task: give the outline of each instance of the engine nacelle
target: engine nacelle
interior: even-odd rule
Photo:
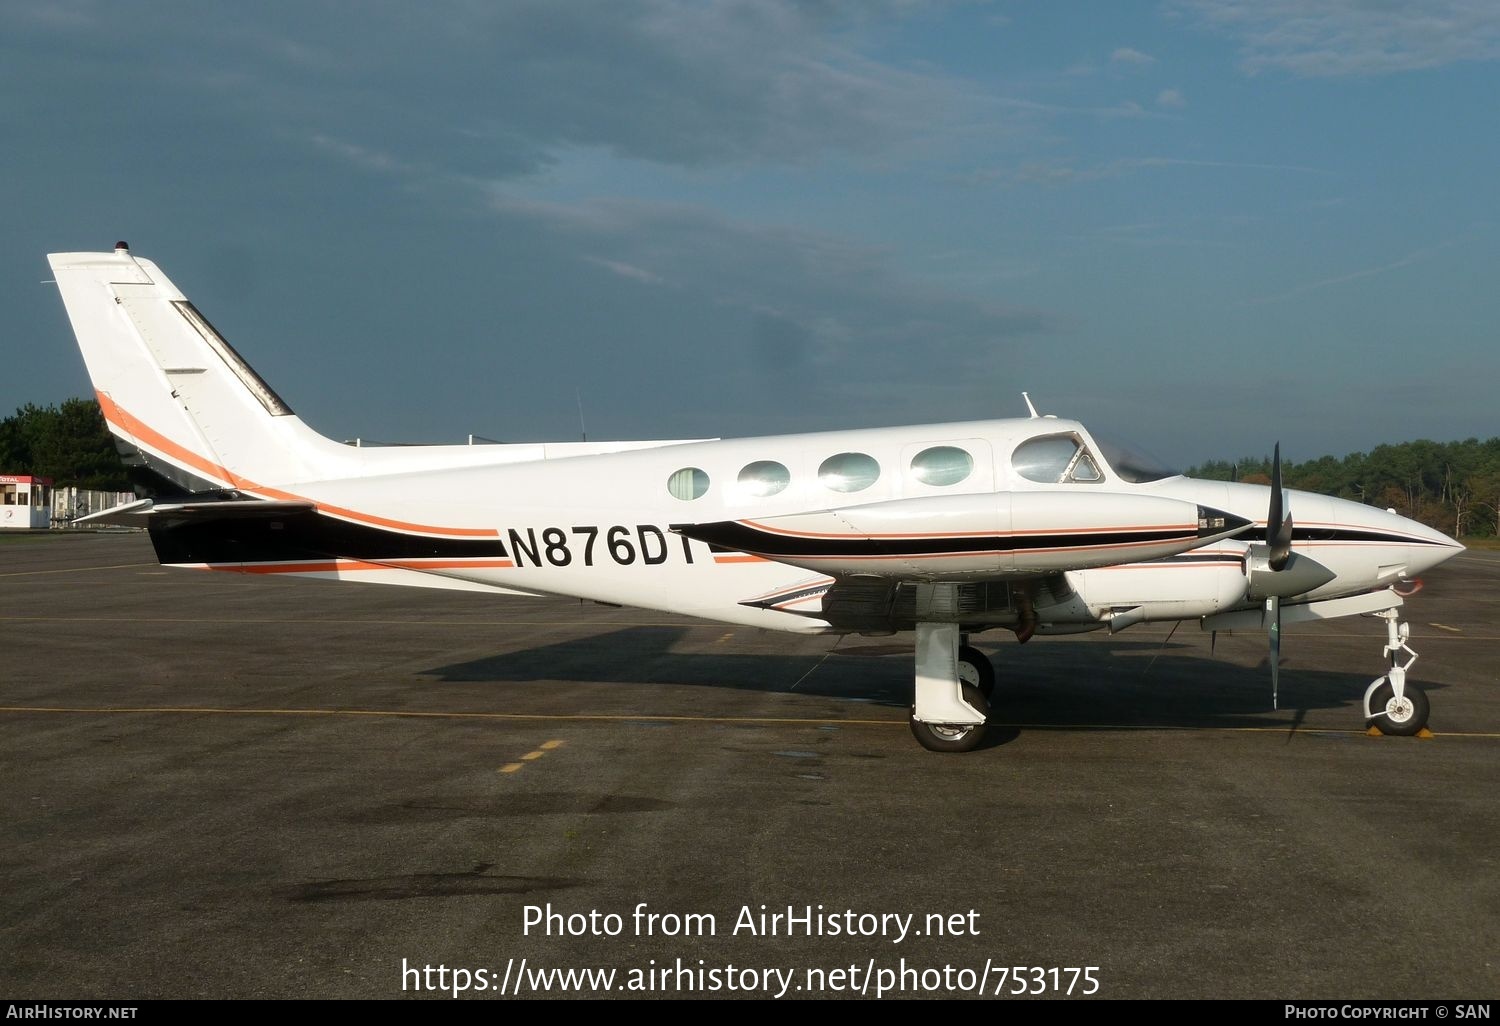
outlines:
[[[1270,550],[1266,545],[1251,545],[1245,564],[1246,598],[1259,601],[1274,597],[1285,598],[1310,592],[1334,580],[1337,575],[1322,564],[1305,555],[1293,551],[1282,570],[1273,570],[1270,566]]]

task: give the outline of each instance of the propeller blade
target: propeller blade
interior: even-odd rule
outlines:
[[[1281,571],[1290,559],[1293,527],[1293,517],[1285,509],[1285,502],[1280,453],[1278,441],[1274,451],[1270,503],[1267,521],[1268,565],[1272,571]]]
[[[1281,638],[1281,614],[1279,597],[1274,596],[1267,600],[1267,608],[1270,615],[1269,638],[1269,653],[1273,691],[1273,710],[1278,709],[1280,648]]]

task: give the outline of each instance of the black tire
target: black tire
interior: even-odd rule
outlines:
[[[1403,689],[1404,702],[1397,705],[1393,686],[1386,680],[1371,694],[1370,707],[1376,713],[1368,721],[1385,735],[1400,736],[1414,736],[1426,727],[1430,712],[1430,705],[1426,695],[1421,689],[1409,683]]]
[[[982,742],[986,729],[986,723],[956,726],[949,726],[916,721],[914,711],[909,720],[911,732],[921,746],[929,751],[950,753],[972,751]],[[980,690],[972,684],[963,683],[963,699],[988,717],[988,704]]]
[[[963,683],[976,686],[987,700],[993,697],[996,685],[996,673],[991,662],[985,654],[973,646],[963,645],[958,652],[958,677]]]

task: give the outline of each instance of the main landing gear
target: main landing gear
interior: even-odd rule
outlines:
[[[986,700],[992,699],[996,685],[996,673],[990,660],[984,653],[967,643],[968,639],[966,635],[961,635],[957,656],[957,668],[960,681],[966,685],[971,685],[977,688]]]
[[[988,697],[993,692],[995,680],[994,668],[982,652],[962,642],[957,624],[917,623],[916,628],[916,665],[914,699],[909,722],[914,738],[927,750],[939,752],[967,752],[979,746],[984,737],[989,711]]]
[[[1400,623],[1397,609],[1389,609],[1375,614],[1386,621],[1388,638],[1384,651],[1391,664],[1387,674],[1373,682],[1366,691],[1364,701],[1367,721],[1384,735],[1415,736],[1426,727],[1430,710],[1428,699],[1419,687],[1406,683],[1406,674],[1418,656],[1407,644],[1410,634],[1409,624]],[[1411,658],[1399,663],[1399,654],[1404,652]]]

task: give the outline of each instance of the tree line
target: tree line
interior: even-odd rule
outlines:
[[[64,401],[61,405],[44,407],[28,404],[0,422],[0,474],[24,475],[51,478],[55,485],[110,491],[130,490],[127,475],[96,401],[75,398]]]
[[[1483,441],[1475,438],[1446,443],[1423,440],[1380,446],[1367,453],[1354,453],[1341,458],[1329,456],[1299,463],[1283,460],[1283,478],[1287,487],[1335,496],[1393,510],[1456,537],[1500,537],[1500,436]],[[1230,461],[1211,461],[1188,469],[1189,476],[1269,484],[1272,459],[1268,456]]]
[[[1426,440],[1379,446],[1370,452],[1299,462],[1283,461],[1283,475],[1287,487],[1331,495],[1396,511],[1454,536],[1500,537],[1500,437],[1443,443]],[[103,490],[126,490],[131,486],[96,401],[75,398],[47,408],[28,404],[0,422],[0,473],[51,477],[56,484]],[[1214,460],[1187,469],[1191,477],[1265,484],[1270,483],[1271,459],[1265,456],[1234,461]]]

